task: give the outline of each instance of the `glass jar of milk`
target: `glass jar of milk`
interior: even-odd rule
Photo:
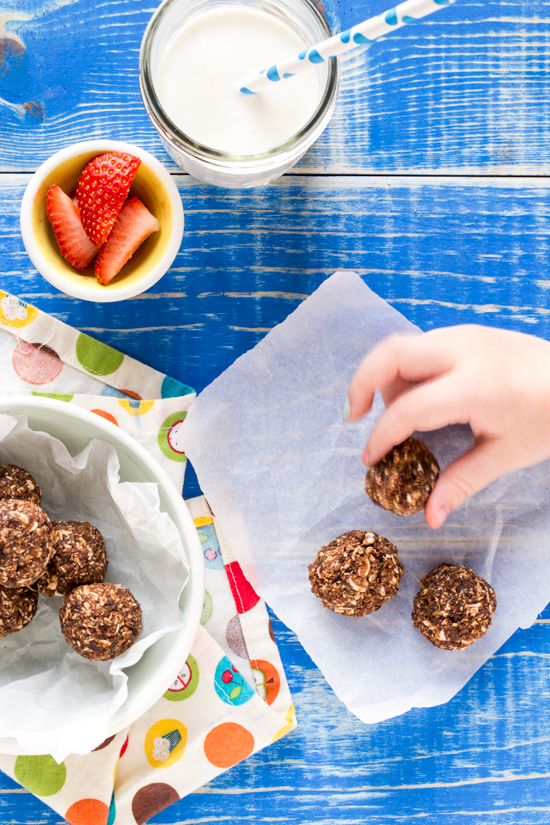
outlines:
[[[179,166],[201,181],[224,187],[249,187],[267,183],[293,166],[325,129],[335,106],[339,77],[337,60],[329,60],[287,80],[271,83],[269,88],[254,95],[243,94],[238,86],[242,79],[331,36],[327,22],[310,0],[165,0],[154,14],[144,35],[140,57],[140,85],[145,107],[167,151]]]

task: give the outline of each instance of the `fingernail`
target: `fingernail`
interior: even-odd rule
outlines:
[[[435,524],[436,530],[442,526],[450,512],[450,510],[445,504],[437,510],[435,520]]]
[[[349,420],[350,416],[350,407],[349,398],[346,398],[346,400],[343,409],[343,421],[346,422]]]
[[[370,466],[369,454],[368,453],[367,449],[365,448],[362,454],[362,461],[365,465]]]

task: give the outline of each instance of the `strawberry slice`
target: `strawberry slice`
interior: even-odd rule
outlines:
[[[160,229],[160,223],[137,197],[133,197],[124,205],[117,218],[106,242],[102,248],[95,264],[95,273],[98,280],[105,285],[109,283],[131,257],[144,240],[152,233]]]
[[[53,231],[59,249],[63,257],[78,270],[83,270],[91,261],[99,249],[90,241],[81,223],[78,207],[73,203],[71,199],[57,184],[53,184],[48,190],[46,198],[46,213]]]
[[[127,197],[141,160],[127,153],[113,152],[95,157],[83,170],[77,185],[76,196],[83,226],[90,240],[97,246],[101,246],[106,240]]]

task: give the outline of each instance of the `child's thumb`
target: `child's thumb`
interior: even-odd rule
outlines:
[[[479,443],[448,466],[439,478],[425,508],[425,518],[428,525],[434,529],[441,527],[450,513],[470,496],[476,493],[500,476],[514,468],[505,466],[498,440],[490,440]]]

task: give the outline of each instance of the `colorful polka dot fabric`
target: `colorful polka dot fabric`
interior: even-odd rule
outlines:
[[[28,393],[47,396],[78,405],[103,417],[132,435],[159,461],[178,489],[182,488],[186,458],[179,442],[179,429],[195,396],[191,387],[144,365],[137,361],[52,317],[0,289],[0,363],[2,367],[2,391],[4,395]]]
[[[70,756],[60,765],[49,755],[29,756],[0,755],[0,768],[74,825],[143,825],[154,815],[296,727],[293,704],[265,605],[245,578],[203,496],[187,501],[204,552],[206,588],[200,629],[187,661],[181,663],[179,674],[155,705],[129,728],[110,738],[86,756]],[[155,371],[60,322],[0,290],[0,360],[5,394],[40,393],[75,403],[105,417],[137,438],[161,463],[181,491],[186,457],[179,447],[178,430],[195,395],[189,387]]]

